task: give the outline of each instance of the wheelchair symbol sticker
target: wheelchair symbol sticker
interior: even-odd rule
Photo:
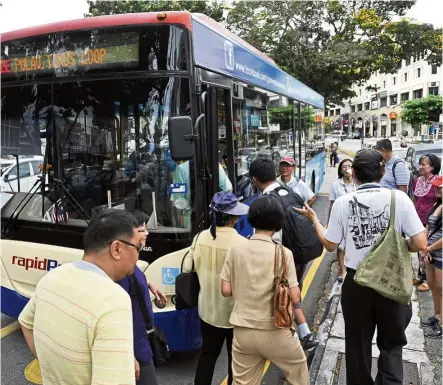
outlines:
[[[175,281],[176,277],[180,274],[180,270],[179,268],[175,268],[163,267],[162,270],[162,284],[165,285],[175,285]]]

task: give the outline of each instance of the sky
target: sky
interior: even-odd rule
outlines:
[[[0,0],[1,7],[0,8],[0,32],[4,32],[31,26],[39,25],[59,21],[81,18],[88,10],[88,6],[86,0]],[[427,22],[439,27],[443,26],[443,19],[441,16],[443,13],[443,1],[439,0],[418,0],[415,6],[408,12],[407,16],[415,19],[420,22]]]

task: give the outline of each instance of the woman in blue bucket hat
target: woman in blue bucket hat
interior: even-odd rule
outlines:
[[[195,385],[211,385],[215,365],[224,343],[226,342],[228,357],[228,385],[232,384],[232,352],[233,328],[229,321],[233,306],[233,300],[222,296],[220,288],[221,284],[220,274],[229,248],[235,243],[248,241],[236,231],[235,226],[240,216],[247,215],[249,209],[247,205],[240,203],[232,192],[219,192],[214,195],[210,205],[211,211],[211,225],[209,229],[201,232],[195,237],[189,253],[184,262],[184,271],[191,271],[193,259],[200,284],[199,303],[199,314],[201,322],[202,348],[195,376]]]

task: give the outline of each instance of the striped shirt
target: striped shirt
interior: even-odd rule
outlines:
[[[20,315],[19,322],[24,327],[33,330],[34,341],[44,385],[135,385],[132,315],[130,298],[125,291],[96,266],[84,261],[78,261],[73,264],[65,264],[55,269],[42,278],[37,286],[34,294]]]
[[[397,189],[398,187],[403,185],[408,186],[410,178],[410,173],[405,164],[404,161],[397,162],[395,169],[393,174],[393,166],[396,160],[400,160],[401,159],[394,155],[385,165],[385,176],[381,179],[380,184],[383,187],[390,189]]]

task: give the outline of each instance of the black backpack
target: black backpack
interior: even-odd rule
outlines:
[[[301,197],[291,190],[284,187],[280,187],[269,193],[279,200],[285,213],[285,219],[282,231],[282,242],[285,247],[292,251],[294,258],[295,264],[304,264],[320,256],[323,251],[323,247],[310,220],[296,212],[293,208],[304,208],[304,202]],[[281,197],[278,192],[283,189],[289,193]]]

